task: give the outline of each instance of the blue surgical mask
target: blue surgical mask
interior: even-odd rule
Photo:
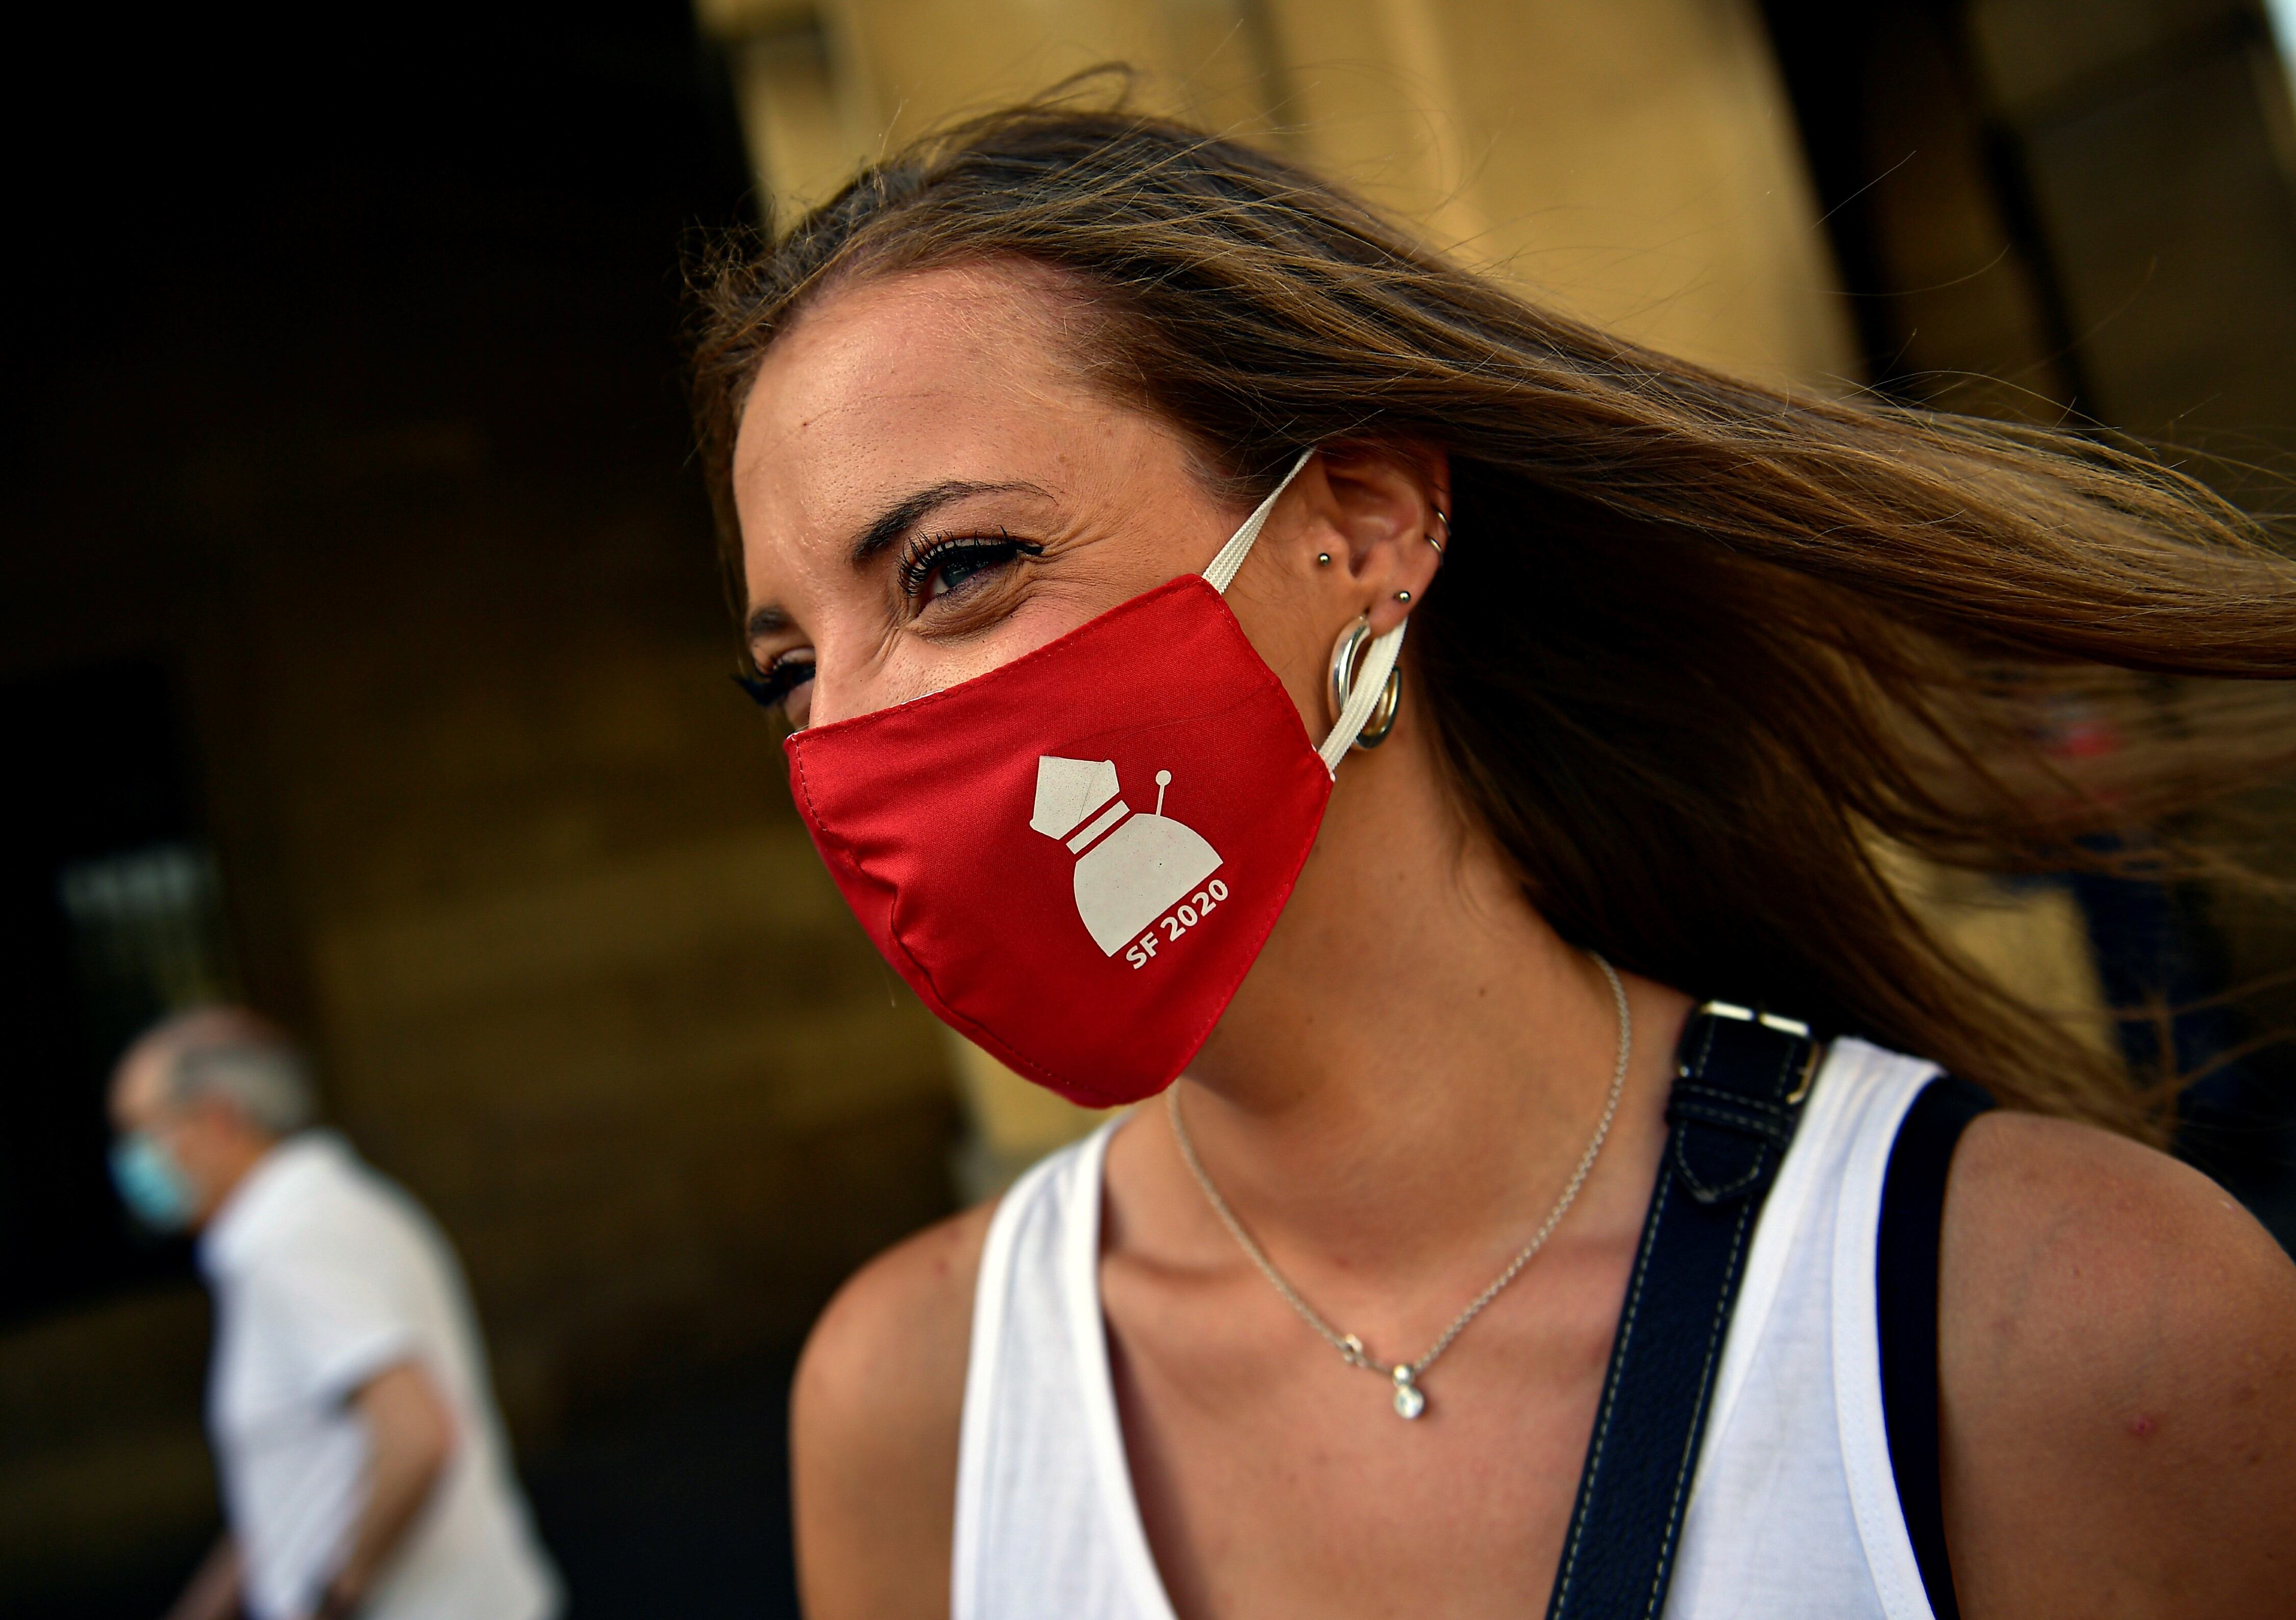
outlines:
[[[195,1189],[173,1155],[146,1132],[134,1132],[115,1141],[109,1157],[112,1178],[123,1201],[140,1222],[157,1231],[171,1234],[190,1227],[198,1208]]]

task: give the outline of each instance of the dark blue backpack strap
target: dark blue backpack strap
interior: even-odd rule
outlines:
[[[1751,1231],[1794,1131],[1823,1050],[1801,1023],[1726,1003],[1708,1002],[1685,1024],[1667,1116],[1670,1127],[1665,1158],[1644,1228],[1548,1610],[1548,1620],[1616,1620],[1658,1616],[1664,1604],[1724,1338],[1742,1276]]]

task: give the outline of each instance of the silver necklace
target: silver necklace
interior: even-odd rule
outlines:
[[[1401,1419],[1414,1420],[1424,1411],[1427,1398],[1419,1380],[1472,1321],[1521,1273],[1561,1223],[1588,1176],[1603,1145],[1620,1097],[1631,1052],[1632,1035],[1630,1008],[1620,977],[1601,954],[1589,953],[1609,982],[1617,1010],[1620,1034],[1614,1070],[1602,1116],[1566,1186],[1537,1232],[1487,1288],[1469,1303],[1416,1361],[1383,1367],[1369,1355],[1358,1336],[1336,1330],[1286,1280],[1229,1207],[1200,1161],[1182,1117],[1177,1084],[1166,1092],[1168,1117],[1182,1157],[1217,1215],[1278,1295],[1349,1364],[1390,1379],[1393,1409]]]

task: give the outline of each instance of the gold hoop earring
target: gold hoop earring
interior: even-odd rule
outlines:
[[[1335,725],[1352,690],[1362,654],[1371,638],[1367,613],[1342,631],[1335,642],[1331,658],[1327,693],[1331,722]],[[1398,711],[1401,672],[1399,667],[1392,669],[1364,728],[1353,740],[1352,747],[1368,751],[1382,743],[1392,731]]]

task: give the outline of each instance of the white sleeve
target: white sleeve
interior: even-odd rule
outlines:
[[[276,1354],[301,1395],[324,1403],[344,1401],[379,1373],[412,1355],[418,1346],[415,1328],[389,1277],[353,1244],[336,1253],[314,1252],[317,1245],[305,1244],[293,1252],[275,1256],[251,1280],[252,1304]]]

